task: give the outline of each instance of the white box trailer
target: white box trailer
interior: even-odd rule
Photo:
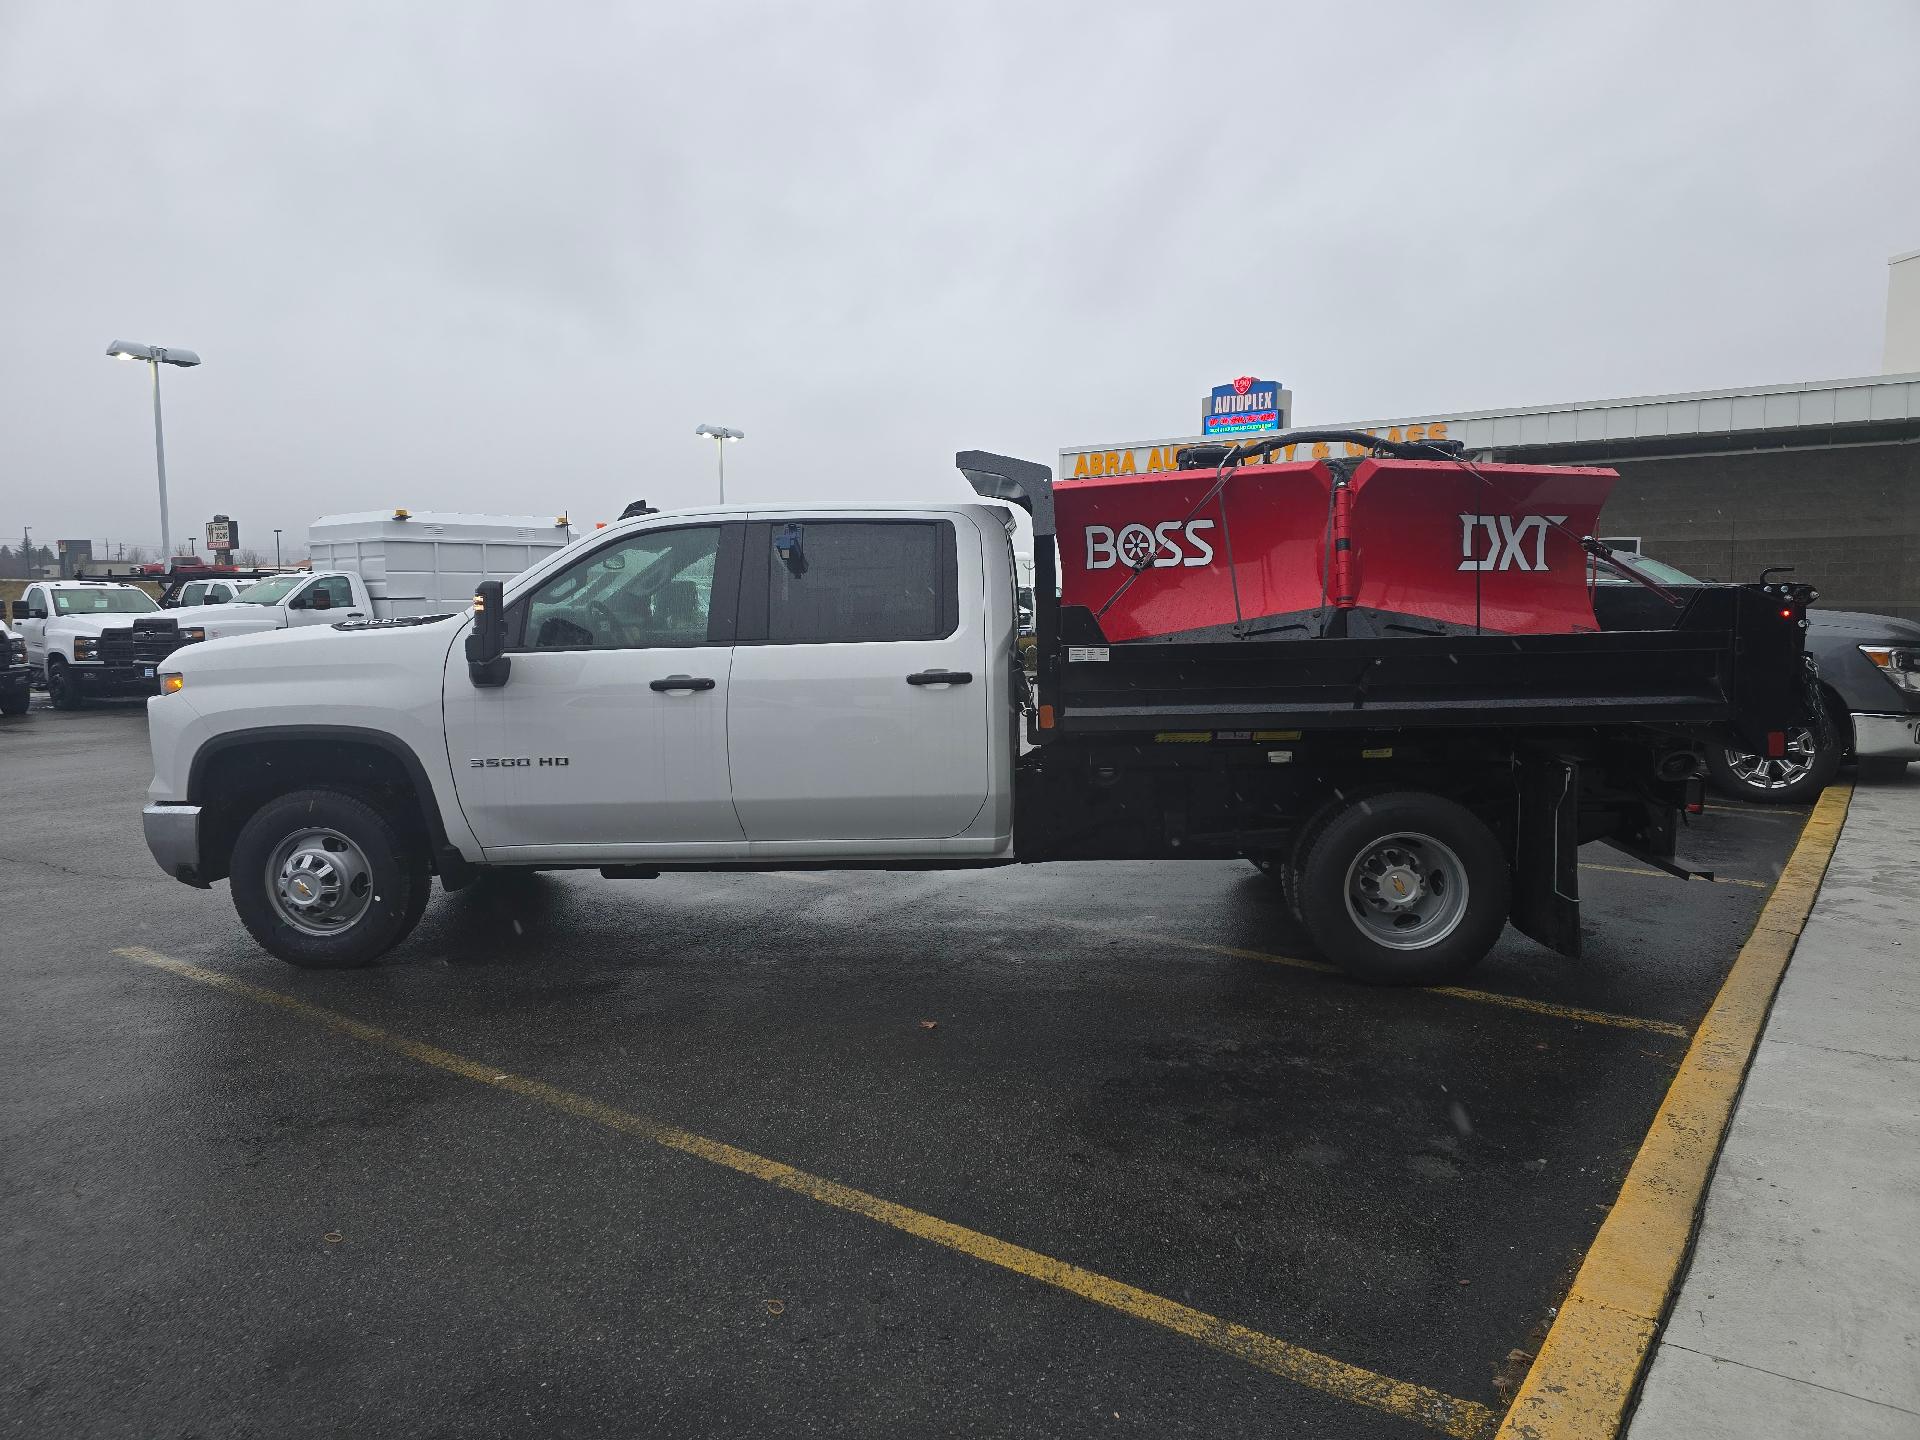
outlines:
[[[476,586],[484,579],[508,580],[573,539],[567,518],[400,510],[331,515],[314,521],[308,528],[308,548],[312,571],[343,570],[362,577],[379,619],[454,612],[470,606]]]

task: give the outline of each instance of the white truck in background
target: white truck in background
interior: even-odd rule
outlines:
[[[156,693],[152,669],[184,645],[309,626],[367,623],[433,615],[448,616],[469,608],[475,587],[485,580],[512,578],[567,545],[573,539],[566,518],[396,511],[325,516],[308,527],[310,570],[274,576],[248,586],[224,602],[179,607],[139,619],[122,628],[102,630],[99,643],[103,659],[133,668],[146,694]]]

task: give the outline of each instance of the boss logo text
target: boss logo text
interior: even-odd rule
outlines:
[[[1174,521],[1154,525],[1128,524],[1116,532],[1108,526],[1090,526],[1085,529],[1086,567],[1093,571],[1121,565],[1139,569],[1150,560],[1153,568],[1202,567],[1210,563],[1216,552],[1200,533],[1215,528],[1216,522],[1210,520]]]

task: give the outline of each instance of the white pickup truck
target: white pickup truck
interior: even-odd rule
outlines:
[[[627,519],[479,590],[462,614],[341,623],[186,647],[168,658],[148,711],[154,773],[143,818],[148,847],[167,874],[201,888],[228,877],[237,913],[265,950],[302,967],[363,966],[405,938],[426,907],[433,873],[451,890],[492,869],[598,869],[609,878],[651,878],[666,870],[812,868],[927,869],[1069,860],[1250,858],[1276,880],[1319,952],[1368,981],[1420,984],[1456,976],[1488,952],[1508,921],[1567,955],[1579,953],[1577,845],[1601,839],[1671,870],[1679,810],[1699,805],[1702,748],[1725,724],[1777,726],[1802,715],[1801,635],[1762,587],[1713,587],[1671,628],[1600,634],[1107,643],[1095,611],[1058,600],[1055,557],[1082,553],[1082,536],[1057,536],[1053,488],[1045,466],[968,451],[960,465],[981,495],[1020,503],[1034,516],[1038,689],[1030,696],[1020,660],[1011,513],[1001,505],[723,507]],[[1227,584],[1225,545],[1196,567],[1133,570],[1142,585]],[[1232,480],[1257,501],[1267,472],[1222,469],[1216,495]],[[1454,574],[1458,534],[1434,536],[1439,573]]]
[[[55,709],[78,709],[89,695],[152,694],[158,687],[154,657],[136,659],[130,647],[117,642],[144,618],[162,613],[150,594],[134,585],[114,582],[69,580],[33,582],[11,609],[23,642],[28,666],[40,676]],[[197,630],[182,625],[177,643],[203,638]]]
[[[322,571],[309,574],[298,573],[269,577],[237,591],[229,601],[178,606],[165,612],[184,629],[198,630],[208,640],[375,616],[375,609],[365,581],[359,575],[345,571]]]

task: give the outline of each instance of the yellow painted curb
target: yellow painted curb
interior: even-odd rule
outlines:
[[[1823,791],[1778,882],[1686,1053],[1627,1177],[1498,1432],[1499,1440],[1608,1440],[1617,1435],[1686,1256],[1698,1212],[1747,1069],[1782,975],[1817,896],[1847,813],[1852,787],[1838,784]]]

